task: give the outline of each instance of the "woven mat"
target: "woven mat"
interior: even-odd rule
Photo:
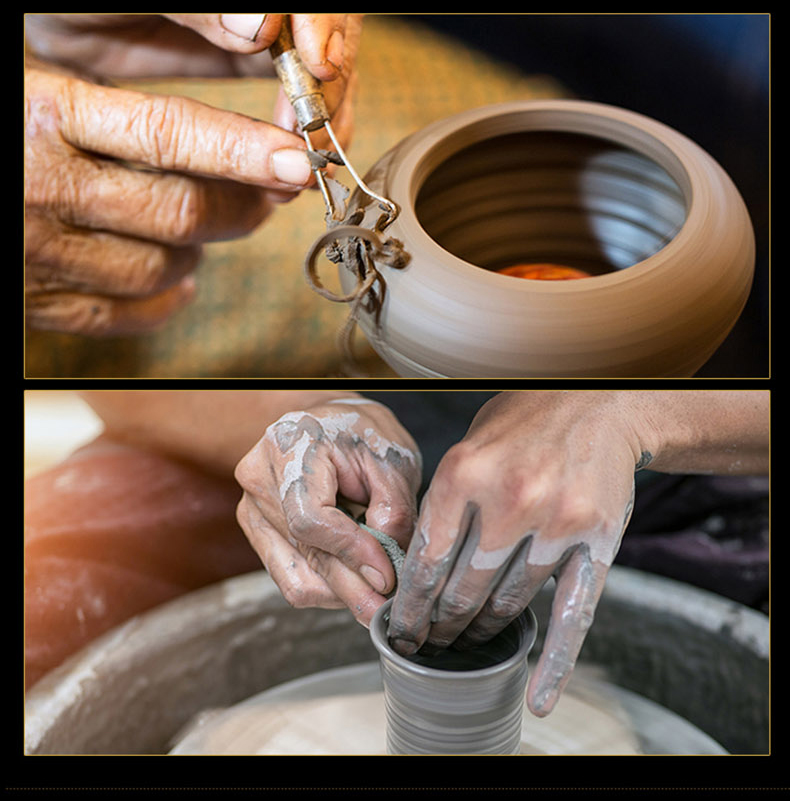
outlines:
[[[209,244],[197,273],[198,291],[195,301],[156,333],[140,337],[97,340],[61,334],[29,332],[26,341],[26,377],[114,377],[118,378],[265,377],[323,378],[343,375],[336,337],[348,314],[345,305],[332,303],[312,292],[302,274],[304,254],[324,230],[322,201],[319,192],[307,192],[280,208],[253,234],[238,241]],[[466,109],[509,100],[564,96],[563,88],[549,77],[526,75],[442,35],[393,16],[367,16],[358,63],[360,79],[354,139],[348,155],[357,170],[363,175],[383,154],[409,134],[434,121]],[[277,81],[256,79],[225,80],[159,80],[123,84],[150,92],[186,95],[210,104],[266,120],[277,92]],[[359,362],[365,374],[376,377],[391,376],[393,372],[375,355],[358,331],[356,341]]]

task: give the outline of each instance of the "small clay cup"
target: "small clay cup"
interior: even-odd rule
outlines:
[[[537,627],[535,616],[529,608],[487,644],[463,652],[450,648],[434,656],[415,655],[407,658],[395,652],[389,644],[387,633],[391,599],[376,611],[370,626],[371,639],[379,654],[386,709],[387,749],[388,754],[517,754],[520,750],[522,721],[528,672],[527,657],[536,637]]]

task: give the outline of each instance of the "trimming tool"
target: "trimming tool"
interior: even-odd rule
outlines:
[[[310,155],[311,164],[328,211],[329,219],[340,222],[346,209],[338,209],[327,184],[325,170],[329,163],[344,165],[361,191],[378,202],[389,218],[377,227],[384,228],[398,215],[398,207],[394,202],[372,191],[365,183],[349,161],[333,130],[322,89],[322,84],[305,66],[295,47],[289,15],[285,15],[277,40],[271,45],[270,50],[276,72],[293,107]],[[314,148],[309,134],[321,128],[325,129],[335,149],[335,153]]]

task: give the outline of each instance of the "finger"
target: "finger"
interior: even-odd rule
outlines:
[[[275,39],[280,29],[283,18],[283,14],[193,14],[183,13],[162,15],[173,22],[191,29],[213,44],[227,51],[237,53],[255,53],[268,48]]]
[[[353,117],[353,97],[358,75],[354,67],[361,24],[360,15],[295,15],[295,25],[300,26],[295,33],[295,41],[302,57],[312,61],[312,71],[323,80],[322,91],[333,129],[344,148],[348,145]],[[288,130],[298,131],[298,126],[293,108],[282,91],[278,96],[275,106],[273,121]],[[343,43],[342,68],[332,64],[332,43],[340,41],[341,34],[337,27],[332,28],[332,18],[343,17]],[[334,148],[324,128],[319,128],[310,135],[316,148]],[[304,19],[317,16],[324,21],[324,33],[316,35],[310,23],[305,24]],[[327,62],[322,66],[319,43],[322,37],[329,43]],[[303,52],[307,49],[312,50],[312,54]]]
[[[549,625],[542,651],[530,680],[527,695],[527,705],[534,715],[542,717],[550,713],[560,696],[570,676],[586,635],[593,621],[595,609],[603,589],[608,567],[600,562],[595,562],[590,559],[588,546],[582,545],[574,550],[559,570]]]
[[[245,493],[237,508],[237,520],[248,539],[287,602],[295,608],[319,607],[324,608],[342,608],[346,605],[336,595],[323,578],[311,568],[304,556],[293,546],[286,541],[275,528],[267,523],[248,494]]]
[[[237,113],[214,108],[189,98],[149,94],[123,89],[98,86],[77,80],[64,80],[61,91],[56,96],[61,135],[71,144],[81,149],[161,169],[213,177],[275,189],[290,189],[309,185],[312,175],[304,141],[294,134],[269,123],[258,121]]]
[[[194,279],[190,275],[174,286],[154,296],[142,299],[128,299],[63,292],[46,292],[26,296],[25,324],[34,329],[58,331],[99,337],[127,335],[152,332],[161,327],[175,312],[189,303],[195,295]]]
[[[309,71],[321,81],[332,81],[341,75],[345,61],[345,38],[347,14],[295,14],[290,17],[294,43],[301,59]]]
[[[431,627],[433,610],[465,539],[469,525],[475,513],[475,505],[470,503],[461,508],[452,496],[441,503],[439,499],[440,490],[432,485],[423,501],[414,535],[403,564],[398,588],[392,606],[388,633],[394,649],[404,655],[415,653],[427,639]]]
[[[352,613],[357,621],[366,627],[370,626],[370,621],[376,611],[386,600],[385,596],[373,590],[368,582],[332,555],[320,549],[304,546],[302,549],[311,568],[316,574],[320,575],[333,592]]]
[[[253,51],[264,48],[226,31],[221,44],[217,46],[190,26],[182,24],[181,17],[187,17],[199,28],[199,18],[211,17],[216,20],[217,15],[182,15],[122,14],[54,15],[26,15],[25,22],[26,42],[38,56],[46,60],[85,70],[94,75],[123,78],[149,78],[155,76],[200,77],[225,77],[237,74],[236,63],[243,58],[247,64],[258,57]],[[258,65],[257,74],[271,74],[271,58],[265,53],[267,68],[262,71]]]
[[[528,535],[518,545],[504,573],[480,611],[454,643],[455,648],[470,648],[489,641],[501,631],[527,607],[553,573],[555,565],[530,565],[528,558],[532,537]]]
[[[77,291],[102,295],[138,297],[151,296],[177,284],[196,268],[202,250],[196,246],[172,247],[145,240],[121,236],[103,231],[89,231],[68,226],[42,215],[28,213],[25,218],[25,288],[30,292]]]
[[[26,196],[28,207],[46,209],[70,226],[104,230],[175,245],[183,245],[236,238],[250,233],[270,214],[272,207],[265,190],[256,187],[197,177],[129,168],[119,163],[91,159],[78,156],[64,160],[45,186],[35,187]]]
[[[433,620],[426,642],[435,648],[441,649],[450,646],[476,615],[485,602],[499,578],[507,566],[507,561],[515,546],[508,546],[498,551],[486,552],[480,548],[483,521],[481,511],[476,505],[468,504],[470,515],[465,538],[452,567],[451,571],[434,607]]]
[[[388,593],[395,586],[395,576],[392,564],[383,548],[373,536],[365,531],[336,506],[337,491],[318,489],[311,481],[311,486],[299,481],[292,484],[283,502],[291,533],[300,542],[331,554],[352,571],[361,575],[379,593]]]

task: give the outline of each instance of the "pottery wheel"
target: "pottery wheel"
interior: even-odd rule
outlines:
[[[384,698],[377,661],[324,671],[274,687],[225,710],[207,710],[196,717],[176,738],[170,754],[237,755],[377,755],[386,754]],[[595,668],[579,664],[554,711],[542,720],[524,710],[521,754],[543,755],[580,754],[594,755],[679,754],[724,754],[724,749],[698,728],[661,706],[607,682]]]

